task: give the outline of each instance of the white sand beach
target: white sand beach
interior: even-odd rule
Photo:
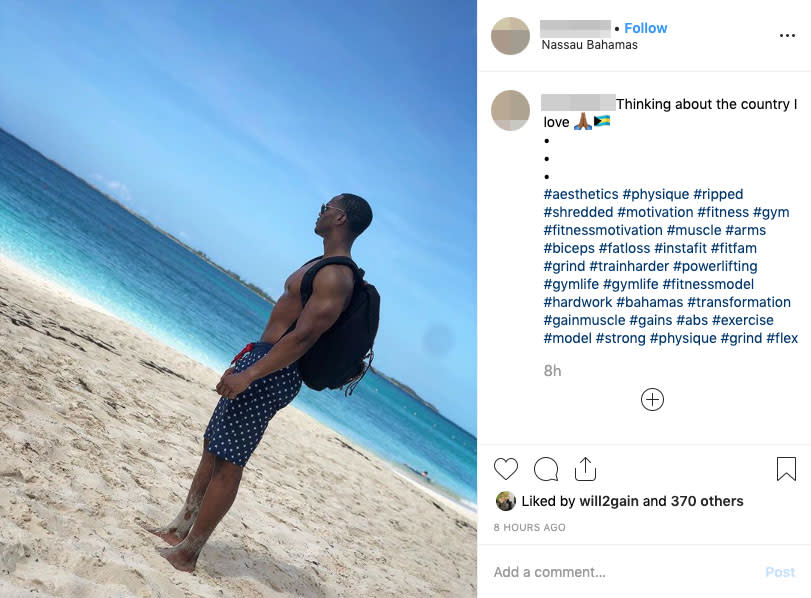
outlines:
[[[193,575],[175,570],[155,549],[164,543],[136,522],[167,524],[181,507],[201,454],[203,430],[218,399],[214,389],[220,375],[131,326],[100,311],[0,255],[0,597],[257,597],[272,596],[343,597],[476,596],[476,517],[423,491],[418,485],[394,473],[387,464],[293,407],[284,408],[274,419],[246,468],[236,501],[203,550]]]

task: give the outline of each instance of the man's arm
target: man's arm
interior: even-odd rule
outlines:
[[[288,366],[301,357],[318,339],[321,335],[333,325],[340,315],[346,300],[353,290],[354,276],[349,276],[341,269],[331,266],[326,266],[317,273],[313,283],[313,293],[305,305],[299,317],[295,329],[278,341],[267,354],[241,373],[223,377],[216,391],[228,398],[234,398],[255,380]]]

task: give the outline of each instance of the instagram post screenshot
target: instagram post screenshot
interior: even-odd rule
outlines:
[[[269,2],[36,2],[0,1],[0,567],[0,596],[74,598],[477,596],[476,238],[476,5],[469,2]]]
[[[808,390],[809,329],[807,140],[811,129],[811,66],[805,5],[783,2],[739,7],[717,3],[644,4],[635,2],[556,4],[479,2],[477,27],[478,329],[478,593],[483,596],[811,596],[811,494]]]
[[[806,385],[811,327],[809,168],[811,124],[811,9],[802,3],[538,3],[527,0],[302,2],[30,2],[0,1],[0,494],[0,597],[487,597],[614,598],[708,596],[787,598],[811,596],[811,395]]]

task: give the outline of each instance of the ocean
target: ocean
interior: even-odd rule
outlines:
[[[172,347],[215,370],[222,371],[247,342],[259,339],[273,305],[112,201],[69,172],[0,129],[0,252],[139,328]],[[476,438],[376,374],[369,372],[349,399],[340,391],[313,391],[305,387],[292,404],[356,443],[398,467],[406,464],[429,472],[433,486],[443,488],[469,506],[476,506]],[[218,398],[212,395],[212,411]],[[201,434],[207,422],[200,421]]]

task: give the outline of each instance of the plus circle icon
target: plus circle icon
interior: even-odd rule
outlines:
[[[641,401],[644,408],[649,411],[657,411],[663,406],[664,400],[664,396],[662,392],[655,388],[647,388],[642,394]]]

